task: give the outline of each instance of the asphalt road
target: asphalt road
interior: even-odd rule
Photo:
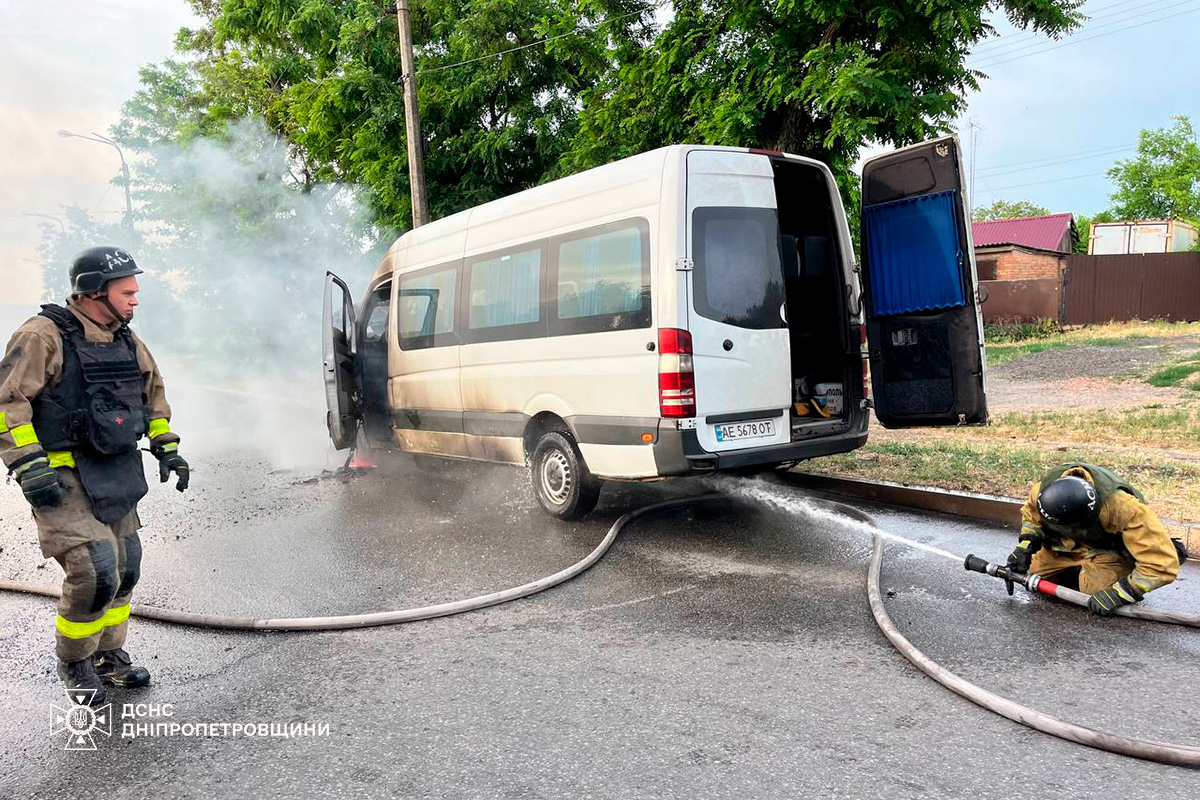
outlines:
[[[295,723],[330,726],[325,737],[120,737],[98,736],[96,752],[65,752],[65,736],[50,737],[50,706],[65,700],[54,672],[50,600],[0,594],[0,798],[77,798],[100,790],[113,797],[702,798],[846,797],[1195,796],[1196,772],[1111,755],[1041,735],[973,706],[917,673],[882,637],[870,616],[863,587],[870,540],[848,526],[746,501],[733,478],[608,488],[595,515],[585,523],[558,524],[536,510],[522,471],[462,464],[432,475],[407,465],[350,479],[312,469],[273,472],[265,463],[207,455],[196,459],[192,491],[182,496],[156,483],[142,509],[145,562],[135,601],[166,607],[245,616],[317,615],[393,609],[481,594],[554,572],[589,552],[621,513],[653,501],[723,489],[730,501],[645,518],[630,525],[603,562],[567,585],[522,601],[471,614],[388,628],[301,634],[218,633],[134,620],[127,649],[155,676],[146,690],[111,692],[115,702],[172,704],[176,723]],[[908,638],[943,664],[985,687],[1085,725],[1177,743],[1200,744],[1196,710],[1200,636],[1194,631],[1126,620],[1103,620],[1044,599],[1005,596],[1002,585],[943,558],[888,544],[883,574],[890,612]],[[888,529],[951,550],[1003,559],[1013,534],[953,518],[895,512],[862,505]],[[57,586],[61,571],[37,552],[35,530],[15,484],[0,487],[0,576]],[[1191,564],[1181,581],[1152,595],[1155,606],[1200,607],[1200,570]],[[763,489],[786,499],[800,492],[783,484]]]

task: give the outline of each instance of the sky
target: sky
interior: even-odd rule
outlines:
[[[1103,174],[1116,160],[1132,157],[1140,129],[1168,126],[1172,115],[1188,115],[1200,125],[1200,53],[1195,34],[1200,28],[1200,0],[1090,0],[1083,10],[1094,17],[1074,35],[1058,43],[997,24],[1006,35],[981,46],[969,62],[989,74],[958,123],[967,166],[974,169],[974,205],[988,205],[998,199],[1029,200],[1052,210],[1091,214],[1108,207],[1111,184]],[[99,214],[120,216],[124,207],[121,188],[110,183],[121,167],[117,153],[108,146],[56,136],[58,129],[105,133],[118,119],[121,105],[138,89],[138,69],[172,55],[175,30],[193,20],[184,0],[49,0],[0,0],[0,241],[0,306],[32,306],[41,296],[40,264],[36,263],[36,245],[44,225],[57,222],[27,214],[60,214],[63,206],[78,205]]]

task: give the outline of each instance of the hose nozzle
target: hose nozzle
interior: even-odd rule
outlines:
[[[973,571],[985,574],[988,574],[989,563],[984,559],[969,553],[966,558],[964,564],[964,568],[969,571]]]
[[[1026,575],[1012,571],[1008,567],[991,563],[970,553],[965,559],[964,568],[969,571],[973,571],[999,578],[1005,581],[1007,591],[1010,596],[1014,594],[1013,588],[1015,584],[1019,584],[1030,591],[1035,591],[1040,580],[1037,575]]]

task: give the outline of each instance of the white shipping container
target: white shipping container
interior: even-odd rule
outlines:
[[[1190,250],[1200,238],[1200,233],[1190,224],[1178,220],[1152,221],[1092,223],[1089,241],[1089,254],[1102,255],[1179,252]]]

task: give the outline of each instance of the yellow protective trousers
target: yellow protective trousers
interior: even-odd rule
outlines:
[[[33,515],[38,527],[40,544],[45,556],[55,558],[65,572],[55,625],[56,653],[63,661],[78,661],[99,651],[123,647],[126,638],[131,594],[140,574],[141,544],[138,532],[140,525],[136,511],[132,511],[114,525],[105,525],[95,518],[91,502],[74,469],[64,467],[57,470],[65,494],[61,506],[34,508]]]

